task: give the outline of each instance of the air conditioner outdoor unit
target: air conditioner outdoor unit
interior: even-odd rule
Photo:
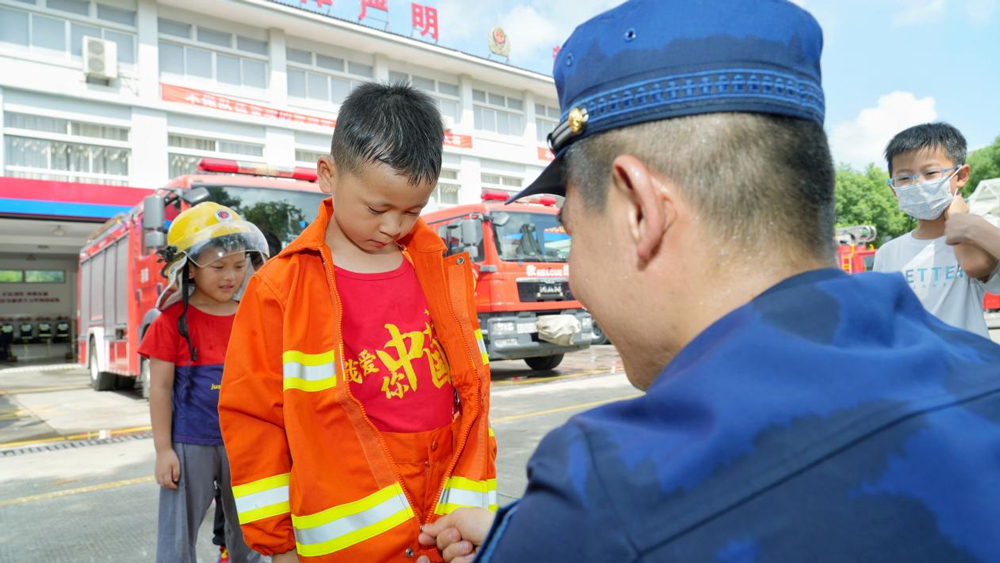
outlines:
[[[93,37],[85,36],[83,40],[83,62],[84,72],[87,77],[106,80],[118,78],[117,57],[117,43]]]

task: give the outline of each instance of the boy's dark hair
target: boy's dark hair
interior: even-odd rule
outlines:
[[[365,165],[380,162],[386,164],[399,174],[407,176],[410,184],[435,183],[440,174],[444,136],[443,124],[439,110],[432,98],[411,86],[403,83],[382,84],[378,83],[365,83],[354,90],[346,99],[339,112],[331,149],[333,159],[337,166],[356,175],[361,173]]]
[[[957,128],[945,122],[923,124],[911,127],[897,134],[889,143],[884,152],[890,176],[893,174],[892,161],[894,157],[903,153],[929,148],[942,148],[954,165],[961,166],[966,163],[967,149],[966,140]]]
[[[568,151],[568,177],[580,193],[583,204],[594,210],[603,210],[607,197],[612,162],[619,154],[632,154],[653,170],[672,180],[709,223],[716,237],[752,253],[777,244],[792,255],[802,253],[831,260],[834,252],[834,197],[835,171],[823,127],[813,121],[760,113],[712,113],[655,121],[609,131],[576,143]]]

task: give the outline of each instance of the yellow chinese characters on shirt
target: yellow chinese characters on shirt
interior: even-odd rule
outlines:
[[[382,390],[388,399],[404,397],[408,392],[417,390],[418,382],[413,363],[418,360],[426,360],[434,385],[439,389],[446,383],[450,383],[450,368],[446,357],[438,340],[434,337],[431,325],[426,322],[424,331],[413,331],[402,333],[396,324],[386,323],[384,327],[389,335],[389,339],[382,348],[374,353],[365,349],[358,354],[357,359],[347,359],[344,368],[344,379],[360,384],[370,375],[383,373],[374,363],[376,356],[388,370],[388,374],[382,374]]]

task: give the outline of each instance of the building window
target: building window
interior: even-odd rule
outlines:
[[[0,6],[0,47],[15,48],[35,54],[75,59],[82,58],[83,37],[95,37],[116,43],[118,63],[134,65],[136,61],[135,11],[112,7],[97,3],[78,0],[47,0],[46,9],[21,10]]]
[[[535,118],[537,137],[539,143],[547,146],[548,142],[548,136],[555,128],[559,124],[560,114],[558,107],[549,106],[541,104],[535,104]]]
[[[318,161],[321,157],[325,157],[329,158],[329,153],[319,151],[304,149],[295,149],[295,156],[296,164],[303,167],[316,168]]]
[[[220,84],[264,90],[267,86],[267,64],[268,42],[186,23],[160,18],[158,22],[160,38],[159,45],[160,69],[161,74],[214,81]]]
[[[288,95],[303,100],[310,100],[338,105],[342,103],[352,90],[374,76],[373,66],[299,49],[289,47],[287,51],[288,71]]]
[[[169,177],[173,178],[186,174],[196,173],[199,161],[203,158],[227,158],[235,160],[263,161],[264,145],[237,141],[221,140],[171,133],[168,136],[168,145],[171,149],[168,154],[169,170]]]
[[[11,177],[123,185],[128,185],[130,150],[128,146],[129,128],[119,127],[44,116],[38,116],[14,112],[4,112],[4,125],[5,173]]]
[[[22,283],[24,279],[24,272],[21,270],[6,270],[0,269],[0,283]]]
[[[65,283],[65,270],[0,270],[0,283]]]
[[[459,174],[458,170],[448,169],[442,168],[437,185],[432,195],[432,199],[439,207],[444,206],[457,205],[459,202],[459,194],[461,186],[458,180]]]
[[[415,87],[428,93],[436,102],[443,117],[449,119],[451,125],[459,122],[461,118],[461,108],[458,85],[444,81],[440,81],[400,72],[390,71],[389,78],[391,82],[397,82],[410,83]]]
[[[24,275],[24,279],[25,283],[65,283],[65,270],[25,270]]]
[[[481,181],[483,189],[499,189],[509,191],[518,191],[522,188],[523,182],[523,178],[519,177],[490,173],[481,173]]]
[[[523,103],[519,98],[509,97],[482,90],[473,89],[474,120],[475,130],[496,133],[502,135],[519,136],[523,135]]]

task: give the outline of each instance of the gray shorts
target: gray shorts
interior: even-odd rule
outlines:
[[[261,563],[262,556],[246,547],[238,521],[231,485],[228,461],[224,446],[208,446],[179,443],[174,443],[173,447],[180,461],[180,479],[177,490],[162,488],[160,492],[156,562],[161,563],[197,563],[196,546],[198,531],[213,500],[215,483],[219,485],[226,522],[225,529],[226,544],[232,563]]]

